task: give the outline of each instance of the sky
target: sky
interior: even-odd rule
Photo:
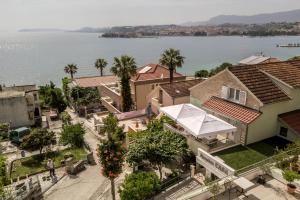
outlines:
[[[300,0],[0,0],[0,30],[16,30],[24,28],[50,28],[75,29],[87,26],[96,27],[104,27],[128,25],[142,25],[165,24],[177,24],[189,21],[203,21],[207,20],[211,17],[222,14],[250,15],[261,13],[267,13],[297,9],[300,9]]]

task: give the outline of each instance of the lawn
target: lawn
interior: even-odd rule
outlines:
[[[45,168],[47,160],[48,159],[45,159],[44,155],[35,155],[33,156],[14,161],[12,170],[11,174],[11,178],[15,179],[15,178],[19,177],[23,177],[30,174],[37,173],[44,171],[47,168]],[[61,160],[63,160],[65,154],[70,153],[75,156],[74,157],[74,162],[77,162],[78,160],[85,159],[87,154],[85,150],[80,148],[76,149],[66,149],[62,151],[58,152],[52,152],[48,154],[50,158],[54,159],[55,165],[55,167],[60,167],[61,165]]]
[[[242,146],[237,146],[214,154],[214,156],[217,156],[224,160],[226,164],[237,170],[256,163],[265,159],[275,154],[276,148],[281,149],[283,149],[289,142],[285,140],[278,137],[273,137],[256,143],[251,144],[246,147]]]

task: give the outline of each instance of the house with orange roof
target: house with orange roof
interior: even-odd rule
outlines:
[[[190,99],[191,103],[224,120],[237,127],[235,134],[235,142],[244,145],[250,144],[270,137],[277,136],[293,141],[300,136],[300,61],[284,61],[277,62],[247,65],[243,65],[233,66],[198,84],[190,89]]]
[[[148,64],[144,66],[137,69],[136,75],[132,77],[130,81],[131,91],[132,98],[135,104],[133,110],[141,110],[146,108],[148,104],[147,97],[159,84],[166,83],[170,81],[168,68],[165,67],[158,64]],[[111,112],[120,113],[122,110],[122,104],[121,87],[119,81],[111,84],[102,84],[100,88],[102,100],[103,105]],[[174,72],[173,77],[174,75],[174,81],[186,80],[186,77],[180,73]]]
[[[190,88],[198,84],[203,81],[205,80],[203,79],[187,79],[189,80],[184,80],[176,81],[172,83],[168,83],[170,82],[160,84],[153,90],[147,96],[147,102],[151,104],[152,106],[152,111],[156,114],[158,114],[161,107],[165,107],[168,106],[181,104],[190,102]]]

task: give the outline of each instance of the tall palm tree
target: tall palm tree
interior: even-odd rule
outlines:
[[[168,67],[170,74],[170,83],[174,82],[173,81],[173,74],[177,67],[182,67],[182,66],[184,62],[185,57],[181,56],[180,54],[180,50],[176,50],[176,49],[171,48],[166,50],[165,50],[163,54],[161,56],[160,61],[159,59],[160,64]]]
[[[76,64],[69,64],[67,65],[66,65],[64,69],[65,73],[70,74],[71,78],[72,80],[73,78],[75,73],[77,73],[77,70],[78,68]]]
[[[131,96],[131,91],[129,82],[131,77],[132,76],[136,74],[136,63],[134,58],[126,55],[124,55],[119,58],[115,57],[114,60],[113,67],[111,68],[111,72],[115,75],[119,77],[121,80],[121,94],[123,99],[123,103],[122,107],[124,113],[130,111],[131,107],[132,107],[133,103]]]
[[[96,67],[99,71],[100,69],[100,75],[103,76],[103,70],[107,65],[108,64],[106,60],[104,59],[100,59],[102,58],[98,59],[97,59],[95,63],[95,69]]]

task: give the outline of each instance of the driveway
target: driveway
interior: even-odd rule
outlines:
[[[102,175],[100,169],[100,165],[97,163],[97,165],[88,165],[86,170],[80,173],[76,176],[67,176],[65,177],[44,194],[44,199],[49,200],[86,200],[91,199],[89,200],[97,199],[107,188],[110,184],[109,180]],[[83,139],[88,143],[90,147],[93,152],[95,160],[98,162],[98,158],[96,157],[96,153],[98,142],[99,144],[99,139],[93,131],[91,127],[87,127],[84,122],[86,133]],[[68,110],[68,111],[72,118],[73,122],[83,122],[86,120],[76,116],[72,111]]]

